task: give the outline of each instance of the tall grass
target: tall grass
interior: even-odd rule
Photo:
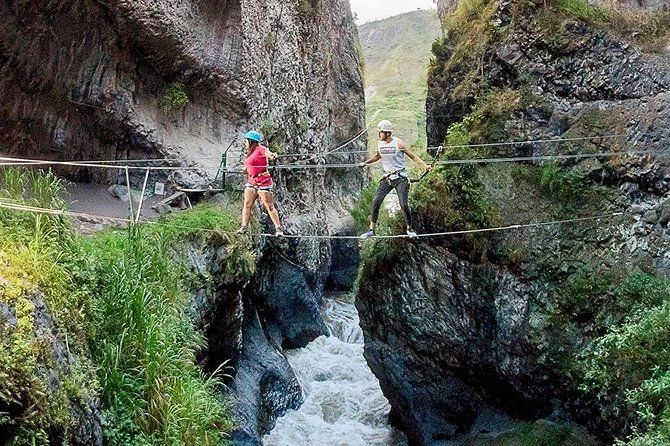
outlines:
[[[36,334],[36,306],[42,299],[46,304],[60,335],[67,340],[69,348],[76,354],[84,344],[83,333],[84,313],[87,307],[73,287],[73,277],[63,263],[72,244],[71,232],[67,221],[59,216],[34,214],[0,209],[0,303],[12,309],[17,322],[13,325],[0,323],[0,407],[8,407],[8,413],[0,416],[0,429],[8,432],[7,445],[53,444],[57,438],[67,438],[74,428],[71,413],[72,406],[83,406],[85,397],[95,390],[95,379],[85,384],[84,376],[92,369],[90,362],[81,357],[76,365],[56,362],[48,333]],[[57,208],[63,208],[64,202],[60,196],[65,184],[49,172],[32,172],[19,169],[6,169],[0,175],[0,201]],[[58,385],[52,384],[56,378]]]
[[[174,261],[165,237],[158,232],[132,226],[127,234],[109,233],[87,246],[86,251],[94,266],[97,295],[91,333],[92,338],[98,340],[94,346],[94,357],[99,366],[103,401],[108,410],[109,417],[117,422],[105,433],[109,446],[130,444],[165,445],[218,445],[224,435],[232,430],[231,417],[226,402],[217,396],[221,383],[216,377],[205,378],[195,362],[195,352],[203,346],[202,336],[194,328],[185,310],[188,298],[178,278],[183,275]]]
[[[107,445],[219,445],[232,429],[232,419],[227,402],[221,396],[221,381],[215,376],[205,377],[195,361],[195,352],[203,346],[202,335],[195,330],[185,310],[188,298],[183,288],[184,271],[175,260],[171,245],[181,239],[194,237],[196,232],[183,230],[179,225],[228,229],[236,225],[230,214],[208,208],[174,219],[174,224],[148,228],[132,227],[127,231],[106,232],[91,238],[83,238],[74,234],[66,218],[0,209],[0,303],[12,308],[18,321],[17,327],[0,323],[0,407],[11,408],[11,413],[0,414],[0,429],[9,433],[8,445],[67,444],[76,427],[73,406],[85,406],[93,395],[100,393],[105,411],[105,441]],[[66,208],[62,197],[64,184],[51,173],[8,169],[0,177],[0,200],[52,208]],[[76,364],[64,366],[55,363],[50,345],[36,335],[33,296],[40,291],[59,334],[78,357]],[[243,247],[229,247],[236,274],[249,275],[255,259]],[[57,370],[61,384],[55,388],[44,370]]]

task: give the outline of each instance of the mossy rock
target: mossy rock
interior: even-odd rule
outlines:
[[[540,420],[533,423],[525,423],[510,431],[501,434],[480,436],[476,438],[469,440],[464,444],[467,446],[596,446],[598,443],[581,428],[573,426],[556,423],[544,420]]]

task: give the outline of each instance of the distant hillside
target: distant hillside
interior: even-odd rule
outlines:
[[[369,121],[377,110],[382,110],[373,120],[389,119],[396,124],[398,136],[412,144],[424,146],[426,141],[425,128],[425,107],[427,66],[431,56],[432,42],[441,35],[439,19],[435,10],[418,10],[412,12],[359,26],[359,35],[365,59],[365,79],[367,108]]]

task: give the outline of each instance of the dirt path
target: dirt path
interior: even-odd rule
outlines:
[[[75,229],[86,233],[93,232],[107,226],[126,226],[109,218],[121,218],[126,219],[130,218],[129,203],[113,196],[108,190],[108,186],[85,183],[73,183],[67,187],[67,191],[64,197],[72,212],[90,214],[92,218],[79,218],[75,220]],[[140,217],[144,220],[155,220],[161,215],[151,207],[166,197],[153,195],[144,198]],[[133,206],[136,212],[138,203],[134,201]]]

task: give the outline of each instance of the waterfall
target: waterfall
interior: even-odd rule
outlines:
[[[298,379],[304,392],[305,402],[298,410],[290,412],[278,420],[272,432],[264,438],[264,446],[298,446],[302,445],[339,446],[366,446],[370,445],[387,446],[398,446],[407,444],[403,435],[389,426],[387,418],[391,407],[382,393],[377,380],[370,370],[363,356],[363,333],[359,326],[358,314],[349,294],[336,294],[327,297],[324,309],[324,317],[332,336],[322,336],[304,348],[286,352],[286,356]]]

